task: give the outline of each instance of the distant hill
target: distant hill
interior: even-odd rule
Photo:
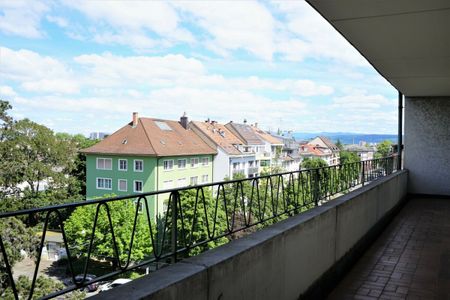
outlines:
[[[366,134],[356,133],[334,132],[304,133],[298,133],[300,132],[292,134],[297,141],[309,140],[317,136],[326,136],[335,143],[338,139],[344,144],[353,144],[353,143],[357,144],[362,141],[369,143],[377,143],[381,142],[385,140],[389,140],[396,144],[398,136],[397,135],[387,134]]]

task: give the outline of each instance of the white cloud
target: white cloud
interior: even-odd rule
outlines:
[[[44,14],[49,8],[43,2],[35,1],[16,0],[14,1],[0,1],[0,31],[6,34],[19,36],[29,38],[41,38],[44,34],[40,27],[40,22]]]
[[[109,86],[134,85],[173,85],[175,80],[185,80],[206,73],[205,67],[199,60],[192,58],[188,58],[182,55],[172,54],[161,56],[119,56],[106,53],[101,55],[94,54],[90,55],[82,55],[74,58],[74,61],[82,66],[85,70],[85,78],[84,82],[89,85],[93,85],[99,87]]]
[[[0,62],[1,66],[0,71],[2,78],[20,82],[22,88],[29,91],[44,93],[77,93],[79,89],[77,81],[73,77],[71,70],[58,60],[48,56],[43,56],[35,52],[23,49],[17,51],[4,47],[0,47]]]
[[[152,49],[156,46],[165,46],[168,44],[180,42],[191,43],[195,41],[194,37],[190,32],[179,25],[180,21],[177,13],[168,2],[156,1],[135,1],[131,2],[121,1],[74,1],[65,1],[66,5],[78,10],[83,13],[90,19],[96,23],[95,30],[93,34],[93,40],[99,43],[110,43],[130,46],[135,49],[140,51]],[[150,38],[149,34],[156,34],[160,38]]]
[[[275,21],[269,10],[261,3],[250,1],[214,1],[210,2],[188,1],[183,2],[174,2],[175,6],[193,16],[192,22],[199,26],[211,36],[205,38],[204,43],[212,50],[222,55],[231,50],[237,50],[241,49],[246,50],[258,57],[267,60],[271,60],[275,49],[274,40],[274,29]]]
[[[12,87],[8,86],[0,86],[0,99],[4,100],[8,100],[3,97],[13,97],[17,95],[17,94]]]
[[[55,93],[68,94],[79,93],[79,87],[78,83],[74,80],[68,79],[42,79],[42,80],[27,82],[25,82],[20,86],[24,89],[31,92],[45,93],[49,93],[51,94]]]
[[[60,27],[64,28],[68,27],[69,23],[66,19],[58,16],[53,16],[49,15],[45,18],[50,22],[56,24]]]
[[[396,103],[395,100],[390,100],[383,96],[378,94],[368,94],[364,91],[356,91],[351,94],[340,97],[333,98],[331,106],[328,107],[331,109],[336,108],[344,110],[349,113],[356,111],[374,111],[381,108],[394,108]]]
[[[308,4],[304,1],[278,1],[273,2],[275,9],[284,15],[286,19],[280,26],[285,33],[279,35],[278,50],[283,55],[285,59],[293,61],[301,61],[307,57],[318,59],[324,58],[331,59],[356,66],[370,66],[367,62],[355,48],[349,43],[324,19]]]

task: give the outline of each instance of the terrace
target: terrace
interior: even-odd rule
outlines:
[[[402,156],[335,167],[286,173],[167,191],[171,193],[163,231],[158,238],[151,232],[152,254],[147,260],[136,262],[119,258],[119,250],[115,249],[115,260],[119,263],[109,272],[93,281],[99,281],[154,262],[177,262],[123,286],[96,296],[96,299],[291,299],[305,298],[318,299],[329,296],[333,299],[352,298],[373,299],[445,299],[450,297],[449,255],[450,251],[449,231],[450,165],[450,74],[449,39],[450,5],[445,1],[345,1],[310,1],[313,6],[362,53],[377,70],[399,90],[399,146],[402,142],[404,105],[405,139]],[[136,196],[123,197],[0,215],[3,219],[13,215],[43,213],[45,219],[77,206],[92,205],[107,212],[109,203],[120,201],[136,201]],[[183,215],[184,204],[180,201],[182,193],[194,189],[196,211],[208,232],[200,238],[195,238],[189,228],[195,228],[197,218],[185,219]],[[188,257],[190,251],[239,232],[245,232],[245,236],[195,256]],[[220,230],[216,226],[219,209],[223,209],[226,226]],[[96,247],[91,237],[86,252],[87,260]],[[151,216],[136,212],[135,218],[146,218],[151,229]],[[62,293],[87,285],[92,282],[79,282]],[[207,205],[204,194],[209,191],[214,195],[212,202]],[[158,193],[137,196],[145,207],[145,198]],[[65,246],[70,257],[70,244],[64,235]],[[5,249],[1,242],[2,256],[7,257]],[[84,269],[85,275],[89,270],[88,262]],[[265,227],[253,233],[255,227]]]

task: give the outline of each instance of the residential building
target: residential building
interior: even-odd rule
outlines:
[[[206,120],[205,122],[193,121],[189,122],[189,128],[193,131],[211,147],[217,150],[217,154],[214,158],[213,182],[222,181],[226,178],[234,178],[237,174],[241,174],[246,177],[253,177],[258,175],[258,161],[256,160],[255,153],[249,151],[245,152],[245,148],[243,142],[228,129],[225,125],[217,123],[216,121]]]
[[[240,140],[243,144],[238,146],[239,150],[244,153],[254,154],[256,157],[256,167],[258,167],[258,173],[260,173],[261,169],[265,167],[270,167],[271,160],[270,157],[270,153],[264,155],[265,144],[254,131],[253,128],[244,121],[244,124],[241,124],[231,121],[224,126]]]
[[[310,141],[308,144],[313,146],[316,149],[318,149],[324,153],[329,154],[331,154],[326,156],[327,157],[326,161],[329,166],[339,164],[339,153],[340,151],[338,147],[330,140],[326,137],[322,136],[317,136],[317,137]]]
[[[282,140],[283,143],[281,159],[282,168],[287,171],[294,171],[299,170],[300,165],[302,158],[299,151],[300,143],[296,141],[294,137],[291,136],[289,132],[281,135],[271,134],[271,135],[277,138]]]
[[[319,158],[324,160],[329,165],[330,165],[330,161],[332,161],[332,151],[324,147],[317,147],[312,145],[308,143],[305,144],[301,144],[299,147],[299,154],[302,160],[309,158]]]
[[[180,122],[176,121],[150,118],[139,118],[137,113],[134,113],[132,122],[128,124],[95,145],[83,151],[86,155],[86,166],[87,174],[86,178],[87,200],[107,194],[126,195],[137,193],[141,193],[212,182],[213,174],[213,158],[217,152],[207,144],[191,130],[187,128],[188,121],[186,116],[181,117]],[[164,196],[156,200],[149,201],[150,211],[161,213],[164,209]]]
[[[361,161],[370,160],[374,158],[374,154],[377,150],[373,147],[369,146],[364,146],[365,144],[358,143],[360,144],[356,144],[346,145],[344,146],[344,150],[355,153],[359,156]]]
[[[264,167],[268,172],[269,168],[267,167],[276,168],[282,168],[282,150],[283,144],[282,140],[278,138],[273,136],[269,133],[257,127],[258,123],[254,123],[256,124],[250,126],[253,130],[257,137],[263,142],[263,146],[260,151],[257,155],[257,159],[260,161],[265,161],[269,160],[268,165]]]

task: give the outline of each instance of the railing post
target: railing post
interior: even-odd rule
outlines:
[[[171,206],[172,214],[171,218],[172,226],[171,245],[172,255],[172,263],[176,263],[177,259],[177,221],[178,209],[177,205],[178,199],[178,192],[173,192],[172,197],[172,204],[171,202],[172,208]]]
[[[363,187],[365,183],[365,163],[364,161],[360,162],[362,163],[362,173],[361,177],[362,176],[361,180],[362,184]]]
[[[319,180],[320,178],[319,173],[319,169],[317,168],[313,170],[313,180],[314,186],[313,197],[316,208],[317,207],[319,202],[320,184]]]

